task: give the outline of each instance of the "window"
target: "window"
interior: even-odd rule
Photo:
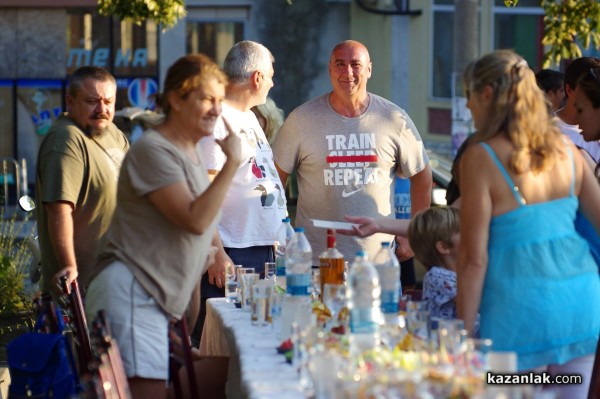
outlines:
[[[493,49],[512,49],[525,58],[531,68],[536,71],[541,69],[543,58],[543,47],[541,43],[543,35],[543,10],[539,5],[539,1],[535,0],[520,0],[517,7],[505,7],[503,0],[496,0],[493,10],[494,16],[494,24]]]
[[[451,94],[453,65],[453,58],[454,6],[434,6],[433,21],[433,42],[432,73],[432,97],[437,98],[451,98]],[[437,3],[442,1],[435,1]]]
[[[432,11],[433,24],[431,33],[432,37],[431,87],[430,96],[434,99],[448,99],[452,98],[452,93],[454,74],[454,58],[453,54],[454,48],[453,40],[454,32],[454,17],[455,13],[454,0],[433,0]],[[464,21],[469,24],[476,23],[479,27],[479,18],[475,21]]]
[[[113,26],[114,58],[113,73],[117,76],[152,76],[157,75],[157,66],[158,50],[157,46],[158,36],[157,24],[153,21],[147,20],[138,25],[128,21],[120,21],[114,20]]]
[[[246,35],[245,31],[246,27],[246,22],[249,18],[249,9],[246,7],[201,7],[203,8],[189,9],[186,19],[186,53],[202,53],[212,58],[218,64],[222,66],[227,53],[234,44],[244,39]]]
[[[202,53],[209,56],[220,65],[222,65],[226,55],[230,48],[236,43],[243,40],[243,23],[239,22],[188,22],[186,26],[186,49],[187,53]]]
[[[154,102],[151,96],[158,91],[158,28],[155,22],[147,20],[138,25],[128,21],[121,21],[117,18],[100,16],[96,13],[88,10],[69,11],[69,23],[67,29],[67,55],[66,64],[67,74],[71,74],[77,68],[84,65],[94,65],[106,68],[117,78],[117,94],[116,109],[130,106],[154,109]]]

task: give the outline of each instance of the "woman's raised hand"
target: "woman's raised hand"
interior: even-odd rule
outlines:
[[[228,131],[228,136],[222,139],[215,139],[216,143],[220,146],[228,161],[232,162],[238,167],[242,160],[241,139],[233,130],[230,124],[223,117],[223,121]]]

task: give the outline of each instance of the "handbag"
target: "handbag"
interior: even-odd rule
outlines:
[[[40,312],[33,332],[27,332],[16,338],[7,345],[7,356],[11,382],[9,388],[9,398],[66,398],[77,397],[79,390],[79,382],[74,358],[67,338],[62,334],[64,327],[60,310],[56,307],[56,316],[54,320],[58,326],[57,331],[53,333],[45,333],[37,332],[43,329],[45,312]]]

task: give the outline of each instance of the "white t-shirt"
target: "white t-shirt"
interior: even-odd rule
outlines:
[[[600,161],[600,142],[594,141],[589,142],[585,141],[581,133],[581,129],[579,129],[578,125],[573,125],[566,123],[559,118],[557,125],[561,130],[563,134],[570,138],[573,143],[577,146],[586,150],[594,160],[598,164]]]
[[[229,135],[222,119],[226,119],[233,129],[242,139],[243,161],[235,175],[222,206],[223,215],[218,228],[224,247],[243,248],[255,246],[273,245],[282,219],[287,215],[285,191],[274,165],[272,150],[264,133],[252,111],[242,112],[224,103],[221,116],[216,124],[213,136],[203,138],[199,144],[204,162],[209,170],[222,170],[226,157],[214,139],[221,139]]]

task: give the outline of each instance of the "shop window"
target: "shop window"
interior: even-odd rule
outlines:
[[[158,28],[155,22],[147,20],[138,25],[128,21],[121,21],[117,18],[100,16],[92,11],[70,11],[67,32],[67,41],[68,45],[66,63],[67,74],[71,74],[77,68],[84,65],[94,65],[106,68],[117,78],[117,90],[116,109],[131,106],[147,109],[154,109],[154,95],[158,90]]]
[[[63,99],[64,97],[63,80],[34,80],[17,80],[16,92],[17,96],[17,118],[18,124],[17,155],[18,159],[26,159],[28,183],[33,183],[35,179],[35,162],[39,146],[52,124],[61,114],[64,107]]]
[[[112,70],[110,28],[110,18],[97,15],[99,14],[83,11],[70,11],[67,29],[67,40],[66,73],[69,75],[78,68],[85,65],[94,65],[103,67],[109,70]]]
[[[156,23],[150,20],[145,21],[139,26],[129,21],[120,21],[115,20],[113,26],[114,55],[113,60],[114,61],[113,72],[116,76],[152,76],[157,74],[157,63],[158,53],[157,48],[158,32]]]

